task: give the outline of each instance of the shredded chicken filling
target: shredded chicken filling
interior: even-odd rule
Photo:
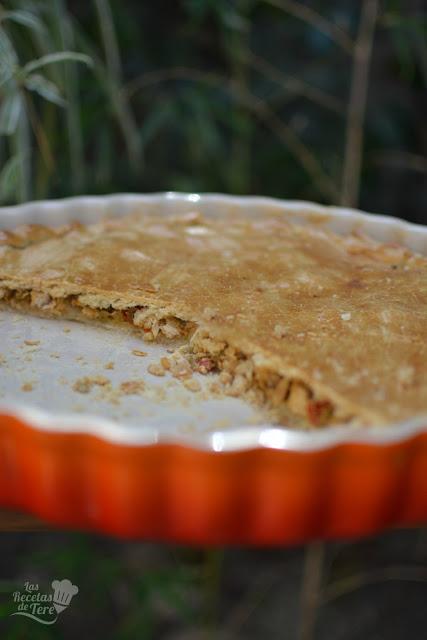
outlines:
[[[125,323],[141,330],[144,341],[149,342],[161,339],[174,340],[188,337],[194,327],[194,323],[184,321],[176,317],[157,309],[141,306],[123,309],[118,309],[111,306],[104,308],[95,308],[82,303],[77,295],[72,295],[60,298],[54,298],[47,293],[34,290],[13,289],[0,289],[0,300],[17,309],[32,307],[35,311],[43,315],[63,316],[73,319],[89,320],[106,323],[121,324]]]
[[[198,330],[193,335],[189,342],[191,364],[195,370],[204,374],[210,371],[219,372],[219,379],[223,386],[226,394],[235,397],[247,395],[258,404],[271,406],[275,411],[283,408],[300,417],[311,425],[316,426],[324,426],[328,424],[349,422],[354,417],[344,413],[327,398],[319,396],[303,381],[284,376],[259,362],[257,356],[248,356],[225,342],[213,339],[205,332]]]
[[[219,373],[219,381],[225,393],[230,396],[237,397],[245,396],[257,404],[269,406],[275,410],[286,409],[313,426],[322,426],[338,422],[342,423],[351,421],[354,417],[344,413],[327,398],[319,396],[303,381],[284,376],[258,362],[256,356],[248,356],[227,343],[211,338],[207,332],[197,328],[195,322],[185,321],[169,314],[163,315],[161,310],[144,306],[119,309],[110,306],[106,308],[93,308],[82,303],[77,295],[73,295],[61,298],[53,298],[48,293],[21,289],[0,289],[0,300],[17,309],[32,307],[43,315],[67,316],[76,319],[98,321],[118,324],[127,323],[142,331],[142,336],[145,341],[188,339],[186,355],[193,370],[203,374],[214,372]]]

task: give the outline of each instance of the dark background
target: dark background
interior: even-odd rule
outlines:
[[[0,140],[0,166],[13,156],[22,162],[1,184],[3,200],[55,197],[78,193],[174,190],[259,194],[337,204],[342,203],[423,222],[426,214],[427,80],[426,4],[421,0],[347,1],[339,0],[185,0],[149,2],[109,0],[12,0],[1,5],[22,15],[2,20],[2,33],[7,35],[21,67],[40,56],[64,50],[84,52],[93,60],[93,68],[74,62],[51,64],[36,71],[56,86],[68,104],[62,108],[48,101],[55,97],[30,90],[20,77],[1,86],[2,97],[18,92],[23,104],[18,120]],[[357,85],[354,60],[359,53],[367,58],[370,76]],[[363,33],[364,13],[376,13],[373,37]],[[351,194],[346,193],[345,182],[355,181]],[[356,158],[358,146],[362,146],[360,169]],[[361,116],[355,123],[353,109]]]
[[[27,0],[0,3],[0,197],[3,203],[84,193],[172,190],[257,194],[349,205],[425,223],[427,198],[427,93],[426,4],[422,1],[179,0],[173,1]],[[111,540],[95,535],[44,532],[0,534],[0,638],[129,638],[177,640],[281,638],[285,639],[424,640],[427,636],[427,546],[425,529],[389,533],[362,541],[337,542],[286,550],[204,549]],[[44,627],[30,620],[12,618],[12,593],[28,579],[48,590],[52,579],[67,577],[79,586],[79,596],[53,627]],[[65,51],[83,52],[93,60],[91,68],[82,60],[59,61],[32,70],[24,65],[43,56]]]

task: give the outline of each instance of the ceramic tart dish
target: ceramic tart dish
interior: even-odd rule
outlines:
[[[195,393],[162,377],[149,376],[160,356],[168,356],[167,345],[144,343],[134,334],[95,327],[60,319],[37,318],[4,310],[0,311],[0,506],[29,512],[58,527],[96,531],[121,537],[201,544],[241,544],[278,545],[300,543],[315,539],[362,536],[389,527],[421,523],[427,521],[427,417],[416,415],[400,423],[372,426],[347,425],[323,427],[306,431],[266,423],[266,414],[238,398],[211,397],[208,393]],[[308,203],[253,197],[165,193],[150,195],[120,195],[37,202],[0,209],[0,229],[9,230],[27,224],[58,226],[77,221],[87,224],[144,210],[154,217],[198,213],[208,217],[236,212],[261,219],[264,213],[280,214],[296,225],[312,225],[344,235],[358,230],[377,241],[403,245],[420,254],[427,255],[427,228],[386,217]],[[142,396],[135,392],[135,380],[145,388]]]

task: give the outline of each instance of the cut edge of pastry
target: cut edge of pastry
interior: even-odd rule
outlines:
[[[105,294],[61,294],[25,287],[16,283],[2,281],[0,285],[0,306],[37,316],[73,320],[105,327],[126,328],[137,332],[145,342],[184,342],[184,346],[180,348],[180,354],[185,356],[194,371],[203,374],[218,373],[219,389],[229,396],[245,398],[257,405],[268,409],[279,423],[286,424],[293,415],[299,427],[322,427],[337,424],[362,424],[366,426],[383,422],[382,417],[353,405],[331,390],[311,380],[308,373],[286,370],[285,364],[279,369],[271,358],[252,349],[233,344],[213,334],[199,322],[185,318],[172,309],[151,300],[130,303],[122,300],[115,300],[110,304]]]

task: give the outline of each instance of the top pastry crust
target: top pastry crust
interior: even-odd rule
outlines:
[[[341,237],[313,226],[298,226],[288,223],[282,215],[270,214],[251,219],[238,215],[206,219],[197,214],[169,218],[153,217],[140,212],[120,219],[110,219],[89,226],[73,225],[56,229],[27,226],[0,235],[0,294],[6,302],[10,291],[30,291],[54,300],[71,296],[87,308],[124,310],[144,306],[192,323],[213,340],[230,345],[259,366],[301,383],[319,398],[324,398],[339,408],[337,415],[355,418],[365,424],[381,424],[407,418],[427,411],[427,260],[398,245],[379,244],[368,238],[354,235]]]

